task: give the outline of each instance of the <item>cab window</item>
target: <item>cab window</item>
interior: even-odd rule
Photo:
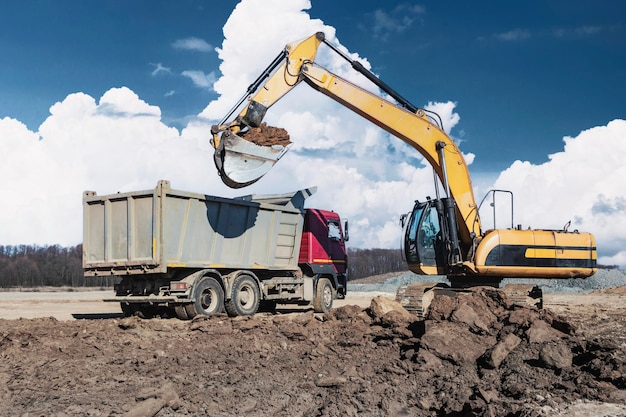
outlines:
[[[341,232],[339,223],[335,221],[329,221],[328,224],[328,238],[335,241],[340,241],[341,239]]]
[[[436,209],[433,205],[424,212],[423,219],[420,226],[418,236],[418,244],[420,249],[421,257],[425,259],[435,259],[436,255],[435,251],[436,251],[437,238],[440,233],[440,228],[438,216]]]
[[[405,242],[405,252],[406,260],[410,263],[418,263],[419,261],[418,249],[416,243],[416,239],[417,231],[422,212],[422,207],[418,205],[414,210],[410,217],[409,223],[406,227]]]

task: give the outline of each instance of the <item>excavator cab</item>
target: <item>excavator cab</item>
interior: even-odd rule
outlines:
[[[417,202],[405,223],[403,252],[410,269],[417,274],[436,275],[445,274],[447,270],[447,252],[446,248],[445,223],[442,217],[443,213],[441,200],[428,200],[424,202]]]

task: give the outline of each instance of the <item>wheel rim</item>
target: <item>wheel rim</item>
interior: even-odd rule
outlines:
[[[254,292],[253,288],[248,285],[243,285],[240,289],[238,295],[238,302],[241,307],[245,309],[250,309],[254,304],[255,299]]]
[[[200,299],[201,303],[202,309],[206,311],[212,311],[216,308],[217,300],[218,299],[217,295],[213,289],[208,288],[203,291]]]
[[[323,289],[323,293],[322,298],[324,305],[327,306],[331,305],[332,301],[332,290],[330,286],[331,285],[325,285]]]

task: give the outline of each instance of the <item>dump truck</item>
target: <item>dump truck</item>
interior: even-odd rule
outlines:
[[[159,181],[155,189],[98,196],[95,191],[85,191],[83,197],[84,224],[83,265],[85,277],[112,276],[119,277],[114,296],[104,301],[119,302],[124,314],[146,317],[168,313],[182,319],[190,319],[198,315],[208,316],[225,311],[230,316],[254,315],[260,309],[273,309],[278,304],[311,305],[316,312],[328,312],[332,307],[334,299],[345,297],[347,289],[347,221],[343,225],[338,213],[327,210],[304,208],[305,200],[315,192],[316,187],[281,195],[249,196],[226,198],[171,189],[169,181]]]

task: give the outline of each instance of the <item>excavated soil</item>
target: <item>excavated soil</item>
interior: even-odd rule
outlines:
[[[276,127],[269,126],[264,122],[258,127],[254,128],[250,128],[245,132],[239,134],[239,136],[260,146],[266,146],[277,145],[286,146],[291,143],[289,134],[285,129]]]
[[[374,297],[369,309],[347,304],[322,316],[311,311],[232,318],[222,315],[192,320],[121,318],[63,321],[52,318],[0,320],[0,415],[15,416],[261,416],[613,416],[626,415],[626,346],[588,324],[584,333],[576,327],[590,319],[564,310],[566,318],[549,311],[511,305],[499,291],[485,288],[471,294],[436,297],[426,321],[419,322],[388,297]],[[626,334],[623,316],[612,329],[614,333]]]

